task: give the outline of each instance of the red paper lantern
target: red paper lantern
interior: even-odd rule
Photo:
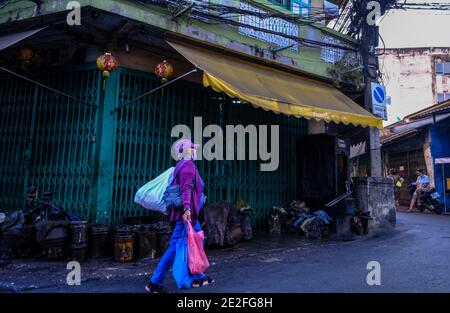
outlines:
[[[34,48],[32,46],[28,45],[24,45],[18,49],[18,58],[19,60],[27,65],[29,65],[35,61],[36,57],[36,52]]]
[[[111,53],[106,53],[102,55],[101,55],[97,58],[96,62],[98,69],[102,70],[103,72],[103,77],[107,79],[110,75],[110,71],[111,72],[116,70],[119,64],[115,57],[112,56]]]
[[[173,77],[174,71],[174,69],[172,65],[165,60],[155,66],[154,71],[155,75],[156,75],[160,78],[162,83],[166,83],[169,79]]]

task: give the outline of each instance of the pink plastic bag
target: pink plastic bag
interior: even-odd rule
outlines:
[[[200,274],[204,272],[210,265],[205,253],[203,245],[204,235],[204,231],[196,232],[190,222],[188,222],[188,263],[189,269],[191,274]]]

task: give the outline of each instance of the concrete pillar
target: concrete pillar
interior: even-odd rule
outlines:
[[[364,212],[370,212],[372,219],[369,224],[369,227],[372,228],[389,225],[394,227],[396,223],[396,214],[394,192],[394,186],[392,181],[390,178],[382,177],[353,177],[353,188],[357,207]]]
[[[380,142],[379,129],[375,128],[371,128],[369,131],[370,141],[370,148],[369,152],[370,158],[370,175],[374,177],[381,177],[382,175],[382,166],[381,153]]]
[[[367,136],[369,145],[368,154],[369,159],[368,170],[369,175],[373,177],[382,177],[382,164],[380,138],[380,132],[378,128],[370,127],[372,128],[367,128]],[[372,113],[372,103],[371,86],[371,82],[375,80],[366,75],[365,98],[365,109]]]

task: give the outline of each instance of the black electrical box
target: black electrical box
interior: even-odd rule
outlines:
[[[297,193],[298,199],[306,201],[307,205],[317,209],[323,208],[325,204],[346,192],[346,183],[349,179],[349,173],[348,164],[350,149],[350,140],[346,138],[342,138],[324,134],[318,134],[316,135],[308,135],[299,140],[297,144]]]

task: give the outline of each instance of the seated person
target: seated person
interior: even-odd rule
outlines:
[[[409,211],[409,212],[413,212],[414,207],[416,206],[418,201],[422,198],[422,196],[425,192],[429,190],[429,186],[430,182],[429,177],[426,175],[424,170],[420,169],[419,169],[415,172],[418,176],[416,182],[416,189],[413,195],[410,206]]]

